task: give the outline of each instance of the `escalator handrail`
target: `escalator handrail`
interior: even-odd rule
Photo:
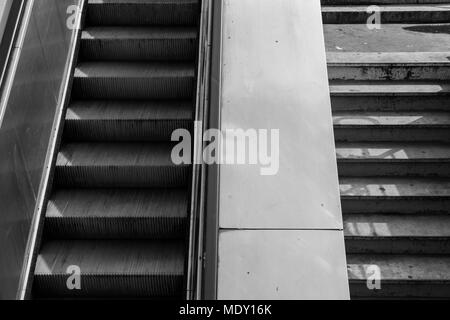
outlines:
[[[210,62],[212,31],[212,0],[203,0],[201,5],[198,60],[196,100],[194,133],[193,164],[191,192],[191,201],[189,227],[189,236],[186,281],[186,296],[187,300],[198,300],[202,298],[202,282],[204,242],[205,212],[206,180],[206,168],[203,162],[203,151],[204,145],[203,138],[203,134],[208,127],[208,120],[210,68]]]

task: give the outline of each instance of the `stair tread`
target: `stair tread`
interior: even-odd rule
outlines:
[[[66,120],[78,121],[89,120],[178,120],[182,119],[193,120],[193,107],[191,101],[122,101],[100,100],[80,100],[72,102],[68,108],[66,115]]]
[[[382,4],[378,6],[382,12],[416,12],[439,11],[450,11],[450,5],[440,4]],[[322,12],[360,12],[367,13],[368,5],[326,5],[322,7]]]
[[[411,238],[418,237],[435,238],[450,237],[450,215],[441,215],[419,214],[410,215],[404,214],[362,214],[350,214],[344,215],[344,235],[347,237],[367,237],[376,239],[380,238],[411,237]]]
[[[342,197],[363,197],[367,198],[372,197],[392,198],[405,197],[450,197],[450,180],[446,179],[410,178],[370,177],[358,178],[340,177],[340,191]]]
[[[429,95],[450,95],[450,83],[446,82],[430,82],[408,81],[360,81],[338,80],[336,81],[330,81],[330,91],[332,95],[343,95],[341,94],[350,95],[413,95],[418,96],[426,94]]]
[[[86,190],[80,189],[58,189],[52,195],[49,201],[46,213],[46,218],[151,218],[155,217],[172,218],[187,218],[188,206],[188,198],[186,189],[160,189],[90,189]]]
[[[405,142],[388,142],[384,143],[374,142],[348,143],[350,142],[336,142],[336,149],[338,160],[394,160],[409,160],[413,161],[420,160],[430,160],[435,159],[440,161],[445,160],[450,160],[450,144]]]
[[[81,275],[96,275],[100,276],[117,275],[131,276],[172,275],[183,275],[184,269],[184,245],[182,241],[174,241],[170,240],[158,241],[129,241],[123,240],[119,241],[89,240],[56,240],[45,243],[42,247],[36,262],[35,275],[47,275],[51,276],[58,275],[66,275],[67,268],[73,265],[78,266],[81,270]]]
[[[450,52],[447,51],[443,52],[342,52],[336,51],[338,52],[327,52],[327,61],[329,66],[347,66],[345,65],[370,66],[377,65],[384,66],[388,65],[393,66],[414,66],[418,65],[429,66],[441,66],[446,67],[450,66]]]
[[[180,39],[197,39],[197,29],[192,27],[168,27],[154,26],[150,27],[122,26],[99,26],[95,27],[87,27],[82,31],[81,40],[92,40],[96,39],[103,40],[137,40],[141,39],[160,40],[171,39],[175,40]]]
[[[450,113],[446,112],[344,112],[341,111],[333,113],[333,120],[334,126],[446,126],[450,125]]]
[[[133,143],[70,143],[63,146],[60,151],[57,158],[57,167],[94,166],[98,167],[125,166],[129,167],[172,166],[176,166],[171,159],[171,155],[173,144],[162,142],[139,142]]]
[[[374,265],[379,267],[381,272],[381,282],[390,281],[426,281],[449,282],[450,280],[450,256],[444,255],[429,256],[419,255],[401,255],[363,254],[347,254],[348,275],[350,281],[365,281],[373,273],[366,271],[368,267]]]
[[[381,29],[377,30],[371,30],[364,24],[324,24],[325,41],[327,52],[421,52],[443,52],[448,51],[448,33],[450,29],[450,24],[393,24],[383,23]]]
[[[170,77],[186,77],[193,78],[195,75],[195,69],[193,64],[185,63],[176,63],[172,62],[168,63],[164,62],[82,62],[76,67],[74,77],[77,78],[147,78]]]

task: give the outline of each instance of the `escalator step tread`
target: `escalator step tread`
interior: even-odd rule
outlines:
[[[158,297],[170,297],[179,296],[183,290],[184,258],[184,245],[182,241],[165,240],[161,241],[108,241],[102,240],[94,241],[90,240],[66,241],[59,240],[47,242],[42,246],[36,263],[33,292],[35,298],[57,297],[62,298],[77,298],[140,297],[145,298]],[[80,287],[75,289],[68,285],[71,275],[79,270]]]
[[[195,74],[195,69],[193,64],[186,63],[162,62],[82,62],[77,65],[74,74],[75,78],[112,78],[127,79],[132,78],[137,79],[146,78],[194,78]]]
[[[47,206],[45,225],[45,235],[47,239],[182,239],[185,235],[185,231],[187,227],[188,207],[188,195],[185,189],[160,189],[57,189],[52,195]]]
[[[140,143],[87,143],[70,143],[63,146],[58,155],[56,167],[109,167],[113,166],[120,167],[176,167],[171,158],[173,144],[164,142]]]
[[[188,197],[186,189],[90,189],[86,190],[80,189],[59,189],[53,193],[52,197],[50,198],[46,214],[46,218],[82,218],[86,217],[97,218],[154,218],[158,217],[175,218],[187,218]]]
[[[96,120],[100,121],[115,120],[121,121],[134,120],[144,121],[145,120],[193,120],[193,108],[192,104],[189,100],[171,101],[120,101],[98,100],[79,100],[71,103],[67,110],[66,121],[92,121]]]
[[[117,40],[122,41],[131,39],[135,40],[142,39],[153,39],[157,40],[176,39],[197,39],[197,29],[193,27],[163,27],[159,26],[143,27],[115,26],[88,27],[83,30],[81,40],[93,40],[97,39],[102,40]]]
[[[74,240],[70,241],[56,240],[45,243],[42,247],[37,260],[35,275],[66,275],[68,266],[72,265],[77,266],[81,269],[81,274],[92,275],[100,275],[104,276],[111,275],[149,276],[154,275],[183,275],[184,269],[184,245],[182,241],[136,241]]]

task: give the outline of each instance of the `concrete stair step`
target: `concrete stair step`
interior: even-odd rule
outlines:
[[[398,53],[393,53],[389,52],[379,53],[370,52],[366,53],[358,52],[351,53],[347,52],[331,52],[327,54],[329,79],[332,80],[445,80],[450,79],[450,52],[419,53],[419,52],[413,54],[408,52]]]
[[[391,255],[387,254],[383,255],[365,254],[347,254],[348,273],[350,284],[350,290],[352,298],[359,299],[377,298],[384,299],[388,299],[392,298],[403,299],[412,298],[410,299],[445,298],[450,298],[450,275],[448,271],[450,268],[450,256],[446,255],[433,255],[429,256],[419,255]],[[377,272],[381,275],[381,290],[372,290],[368,288],[367,284],[373,284]]]
[[[449,96],[443,95],[429,95],[425,94],[421,96],[417,96],[413,94],[409,96],[405,95],[395,96],[397,95],[381,95],[373,94],[368,96],[358,95],[354,96],[348,95],[331,96],[332,111],[339,112],[412,112],[435,111],[440,112],[449,110]]]
[[[340,187],[342,206],[344,214],[357,213],[389,213],[393,212],[406,214],[411,213],[439,213],[446,214],[450,213],[450,180],[446,178],[395,177],[346,177],[340,176]]]
[[[134,61],[157,60],[166,61],[170,60],[181,61],[195,61],[197,48],[197,28],[189,27],[116,27],[90,27],[83,30],[81,38],[81,44],[80,55],[81,59],[91,61]]]
[[[64,138],[69,141],[170,141],[173,131],[180,129],[192,130],[193,124],[193,104],[190,100],[170,101],[160,101],[156,100],[140,101],[132,100],[128,101],[112,100],[78,100],[71,103],[67,110],[65,121]]]
[[[415,214],[411,215],[399,214],[369,214],[362,213],[358,214],[348,214],[344,216],[344,229],[346,248],[347,253],[359,253],[402,254],[406,253],[415,254],[450,254],[450,215]]]
[[[438,4],[449,3],[449,0],[321,0],[321,5],[359,5],[382,4],[393,5],[412,4]]]
[[[188,192],[184,189],[59,189],[54,191],[48,202],[45,220],[45,238],[50,239],[77,239],[81,240],[96,239],[183,239],[187,226],[188,200]]]
[[[88,0],[88,6],[86,20],[87,25],[93,26],[107,26],[111,25],[122,26],[153,25],[184,25],[195,26],[198,22],[198,18],[200,7],[200,0],[170,0],[166,1],[156,0]]]
[[[431,81],[433,82],[413,81],[345,81],[330,81],[331,100],[333,112],[357,111],[370,112],[401,112],[418,111],[422,112],[435,111],[448,111],[450,106],[448,100],[450,97],[450,84],[447,82]]]
[[[58,187],[70,188],[74,187],[87,188],[150,188],[159,187],[166,188],[187,186],[190,169],[190,165],[176,165],[172,162],[171,155],[174,143],[71,143],[63,145],[58,155],[55,173],[55,182]]]
[[[450,5],[442,4],[405,4],[397,5],[393,4],[385,5],[381,3],[377,3],[381,23],[445,23],[450,21]],[[374,10],[368,10],[368,6],[359,3],[359,5],[333,6],[322,6],[322,16],[325,24],[366,24],[369,18],[374,14]]]
[[[336,150],[338,162],[338,167],[340,175],[346,177],[383,176],[433,176],[450,177],[450,145],[442,143],[392,142],[378,143],[380,142],[336,142]]]
[[[195,89],[195,71],[194,64],[184,63],[170,63],[156,62],[152,63],[136,62],[83,62],[78,65],[75,71],[72,95],[76,98],[83,99],[123,99],[127,100],[136,99],[187,99],[191,98]]]
[[[333,119],[335,131],[335,137],[337,141],[413,141],[439,141],[448,142],[450,138],[450,113],[446,112],[344,112],[338,111],[333,113]]]
[[[450,28],[450,19],[449,23],[435,24],[392,24],[382,23],[381,29],[370,30],[365,23],[361,24],[324,24],[324,31],[325,43],[328,56],[332,52],[341,53],[347,52],[350,53],[358,52],[363,53],[398,53],[406,52],[411,53],[413,57],[417,52],[421,53],[426,52],[448,52],[448,35]]]
[[[89,298],[140,297],[144,298],[159,297],[171,297],[179,295],[183,291],[184,255],[184,244],[180,241],[150,241],[78,240],[74,241],[62,240],[56,240],[45,243],[42,247],[36,262],[33,293],[36,298]],[[67,281],[70,275],[67,271],[70,266],[76,266],[81,272],[81,290],[68,290]]]
[[[341,96],[363,96],[367,97],[374,96],[403,96],[407,97],[412,96],[450,96],[450,82],[439,82],[435,81],[431,82],[392,81],[348,81],[336,80],[334,81],[330,81],[330,89],[332,97]]]

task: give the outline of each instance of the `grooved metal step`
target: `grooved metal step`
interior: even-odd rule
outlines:
[[[166,61],[170,60],[179,61],[194,61],[196,57],[197,45],[197,32],[196,28],[190,27],[91,27],[85,29],[82,33],[81,42],[80,57],[84,60],[95,61]]]
[[[167,143],[73,143],[63,146],[58,155],[55,176],[55,185],[65,187],[100,188],[114,187],[119,188],[127,188],[186,187],[190,170],[189,164],[183,165],[175,165],[171,158],[173,144]]]
[[[183,239],[187,225],[188,203],[188,195],[185,189],[60,189],[54,192],[48,203],[45,221],[46,238],[55,239],[166,239],[175,238]]]
[[[85,62],[79,64],[74,73],[73,96],[77,98],[88,99],[182,99],[191,98],[194,92],[195,86],[195,69],[193,64],[183,63],[174,63],[152,62]]]
[[[119,26],[152,25],[187,25],[194,26],[198,23],[200,6],[200,0],[168,0],[164,1],[158,0],[88,0],[88,5],[86,21],[88,25],[98,25],[107,26],[112,25]]]
[[[171,297],[178,296],[182,290],[184,269],[184,245],[182,241],[166,240],[162,241],[86,240],[65,241],[59,240],[45,243],[42,247],[36,264],[34,283],[34,291],[41,298],[49,297],[82,298],[133,297],[151,298],[156,297]],[[69,267],[75,267],[80,270],[81,290],[70,290],[67,285],[67,281],[73,272]]]
[[[100,100],[79,100],[71,103],[66,114],[65,123],[64,138],[68,141],[166,141],[170,141],[172,133],[178,129],[185,129],[189,131],[193,129],[193,104],[190,100],[170,101],[159,100],[138,101],[134,100],[126,101]]]

